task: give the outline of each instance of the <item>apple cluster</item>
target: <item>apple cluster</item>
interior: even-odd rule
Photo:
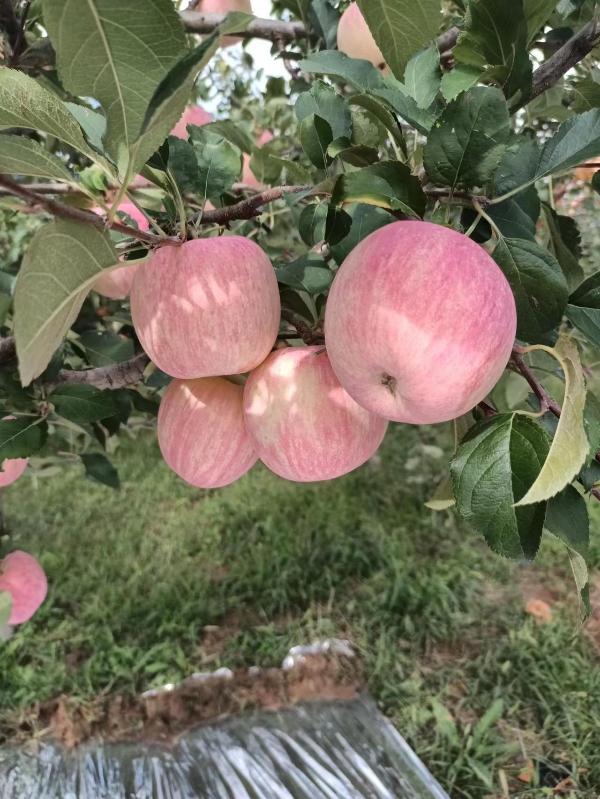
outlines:
[[[511,352],[516,330],[516,307],[508,282],[492,258],[472,240],[450,229],[426,222],[404,221],[389,224],[366,237],[345,260],[331,284],[325,314],[326,345],[274,348],[279,331],[281,311],[277,278],[267,255],[251,240],[237,236],[190,240],[178,248],[164,247],[136,269],[131,294],[131,311],[136,332],[145,350],[159,368],[174,378],[163,396],[158,418],[158,439],[165,461],[179,476],[195,486],[212,489],[238,480],[260,458],[273,472],[289,480],[303,482],[334,479],[358,467],[377,451],[390,421],[418,424],[445,422],[467,412],[488,394],[502,374]]]

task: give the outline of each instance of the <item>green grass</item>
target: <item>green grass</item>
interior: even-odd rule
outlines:
[[[433,515],[422,506],[444,467],[432,433],[395,426],[381,451],[381,461],[328,484],[300,485],[278,479],[259,466],[237,484],[215,492],[197,491],[176,478],[160,460],[152,432],[142,430],[113,456],[124,483],[120,493],[85,481],[76,467],[36,483],[24,478],[4,493],[9,538],[5,549],[23,548],[40,558],[50,581],[49,598],[37,615],[0,648],[0,733],[9,736],[30,705],[65,693],[82,701],[108,691],[136,692],[218,666],[279,665],[289,646],[333,635],[350,637],[359,650],[370,689],[413,747],[454,797],[502,796],[503,775],[527,799],[546,795],[513,779],[528,758],[565,762],[578,777],[579,789],[571,796],[597,798],[600,781],[600,676],[598,652],[577,626],[575,590],[571,588],[565,556],[557,546],[545,541],[539,566],[514,565],[489,553],[483,542],[448,513]],[[553,622],[539,627],[525,612],[521,584],[542,580],[568,597],[555,606]],[[220,652],[203,647],[203,627],[218,624],[228,631]],[[448,722],[436,702],[448,708],[454,721]]]

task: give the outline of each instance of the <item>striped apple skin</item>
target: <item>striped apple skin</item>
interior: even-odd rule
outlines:
[[[385,78],[389,73],[389,69],[385,63],[385,59],[372,34],[356,2],[352,2],[341,16],[337,33],[337,42],[338,50],[353,58],[366,60],[382,71]]]
[[[6,591],[11,594],[13,602],[12,609],[8,624],[13,625],[22,624],[30,619],[39,608],[47,595],[47,580],[43,570],[35,558],[23,551],[16,551],[6,556],[0,563],[0,591]]]
[[[345,392],[333,372],[326,352],[319,346],[285,348],[272,353],[248,378],[244,392],[244,411],[248,432],[260,459],[276,474],[293,481],[308,482],[333,479],[353,470],[365,462],[379,448],[387,428],[387,422],[363,409]]]
[[[124,299],[130,292],[137,267],[134,263],[107,272],[100,276],[95,282],[93,286],[94,290],[103,296],[112,299]],[[145,231],[149,230],[149,224],[146,218],[132,202],[125,202],[120,205],[119,210],[125,213],[133,219],[137,223],[140,230]],[[103,208],[96,207],[91,210],[101,215],[104,214]]]
[[[219,377],[211,377],[192,380],[173,380],[168,387],[160,406],[157,425],[159,445],[165,461],[176,474],[192,485],[203,488],[216,488],[230,484],[247,472],[258,459],[245,427],[243,412],[243,387]]]
[[[516,307],[509,283],[491,257],[468,237],[438,225],[422,222],[405,221],[390,224],[368,236],[349,254],[336,275],[329,294],[325,316],[325,335],[332,366],[343,387],[361,406],[386,419],[414,424],[443,422],[461,416],[483,400],[499,380],[511,354],[516,332]]]
[[[260,364],[272,349],[278,333],[281,309],[275,272],[268,258],[253,241],[238,236],[191,240],[179,247],[164,247],[156,251],[152,258],[138,267],[131,292],[131,310],[135,329],[145,351],[159,368],[171,376],[184,379],[245,373]]]

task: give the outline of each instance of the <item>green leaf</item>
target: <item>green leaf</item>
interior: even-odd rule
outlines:
[[[392,72],[400,79],[403,77],[408,60],[417,50],[434,41],[438,33],[441,20],[439,0],[358,0],[359,7],[375,40]]]
[[[366,93],[351,96],[348,100],[349,105],[357,105],[367,110],[382,123],[394,139],[400,146],[405,156],[407,155],[407,149],[405,140],[400,126],[397,120],[388,107],[387,102]]]
[[[116,3],[111,0],[43,0],[44,22],[56,53],[58,72],[63,86],[74,95],[96,98],[106,113],[106,132],[103,140],[105,149],[117,165],[121,174],[134,173],[136,165],[141,166],[163,140],[169,129],[168,125],[158,137],[144,136],[146,155],[135,151],[149,106],[160,83],[179,60],[186,47],[185,33],[173,3],[168,0],[130,0],[126,3]],[[186,101],[171,113],[168,123],[173,126]]]
[[[568,218],[559,216],[550,206],[544,203],[542,207],[550,233],[552,248],[565,276],[569,290],[572,292],[580,285],[584,277],[584,273],[573,250],[567,246],[563,238],[563,231],[561,228],[561,220],[565,220]],[[568,220],[574,224],[573,220]]]
[[[337,78],[363,91],[385,87],[384,81],[379,70],[368,61],[350,58],[346,55],[336,50],[328,50],[312,54],[298,63],[298,67],[302,72],[329,75]]]
[[[281,160],[277,156],[280,154],[281,144],[276,138],[261,147],[254,147],[252,153],[249,164],[251,170],[259,182],[271,185],[278,181],[282,170],[281,165]],[[286,162],[286,168],[291,164],[290,170],[298,167],[291,162]],[[312,176],[307,183],[314,183]]]
[[[506,97],[510,98],[519,90],[527,97],[531,87],[532,65],[527,52],[527,23],[523,9],[523,0],[471,0],[468,6],[463,29],[453,50],[453,54],[458,62],[481,68],[488,64],[494,68],[490,75],[502,85]]]
[[[28,176],[52,179],[67,183],[76,184],[74,179],[61,160],[35,141],[16,135],[5,134],[0,136],[0,174],[16,174]]]
[[[415,54],[410,60],[406,68],[405,83],[407,91],[420,108],[427,108],[433,103],[440,88],[442,77],[440,66],[440,54],[435,44]]]
[[[539,546],[545,514],[545,503],[515,508],[515,504],[536,480],[549,449],[548,437],[542,427],[531,419],[517,414],[501,414],[476,425],[467,433],[450,464],[457,509],[462,518],[482,534],[492,550],[506,557],[534,559]]]
[[[326,223],[325,240],[330,246],[334,246],[344,239],[349,234],[352,223],[352,218],[341,208],[331,205],[328,208]]]
[[[584,425],[584,410],[586,402],[586,384],[577,349],[571,339],[561,336],[554,349],[542,345],[536,348],[553,354],[561,364],[565,377],[565,391],[562,410],[555,435],[547,459],[535,482],[517,504],[521,507],[540,502],[554,496],[574,479],[586,462],[590,448]]]
[[[275,162],[278,167],[280,172],[285,169],[289,178],[293,180],[291,181],[300,185],[309,185],[314,183],[314,177],[311,172],[301,165],[286,159],[282,159],[272,155],[269,155],[269,160]]]
[[[570,299],[572,303],[576,304],[577,306],[600,309],[600,271],[597,271],[583,281],[571,295]]]
[[[535,39],[537,35],[548,21],[559,0],[523,0],[523,6],[525,17],[527,24],[527,44]]]
[[[101,367],[131,359],[134,355],[134,347],[133,340],[128,338],[123,338],[119,335],[111,332],[87,331],[80,336],[80,342],[86,350],[86,355],[89,362],[93,367]]]
[[[0,455],[3,459],[26,458],[38,451],[46,441],[48,433],[48,426],[46,421],[42,421],[38,418],[28,417],[20,417],[20,418],[0,420]]]
[[[308,11],[308,15],[311,22],[312,26],[325,43],[326,49],[334,49],[337,45],[337,30],[340,18],[340,12],[336,9],[326,0],[312,0]]]
[[[600,309],[582,307],[572,304],[568,304],[566,308],[565,314],[567,318],[583,335],[586,339],[596,347],[600,348]]]
[[[452,70],[443,74],[441,82],[441,91],[444,98],[448,101],[455,99],[460,93],[468,90],[478,83],[485,73],[485,70],[480,67],[467,64],[457,64]]]
[[[77,103],[65,102],[65,106],[75,118],[83,130],[88,140],[98,151],[103,152],[104,149],[102,139],[106,130],[106,119],[103,115]]]
[[[514,294],[517,311],[517,338],[530,342],[537,342],[541,334],[559,325],[566,306],[568,295],[567,285],[559,265],[551,254],[537,243],[518,239],[500,239],[494,250],[493,257],[507,279]]]
[[[112,391],[99,389],[92,385],[81,383],[70,383],[58,387],[51,393],[49,398],[54,406],[57,413],[72,422],[79,425],[102,420],[118,413],[119,409],[119,403]]]
[[[431,704],[436,724],[440,732],[450,741],[456,746],[460,746],[460,739],[454,718],[448,709],[436,699],[432,697]]]
[[[203,130],[204,126],[200,127],[190,127],[190,139],[193,143],[196,154],[198,167],[197,190],[203,197],[215,197],[230,189],[242,171],[242,155],[238,148],[216,134]]]
[[[45,89],[32,78],[19,71],[3,68],[0,72],[0,129],[13,127],[28,128],[46,133],[79,151],[111,173],[112,169],[106,160],[97,154],[87,143],[78,122],[57,96]]]
[[[189,142],[174,136],[168,136],[169,154],[168,169],[181,193],[192,191],[198,191],[200,184],[200,177],[197,154],[194,148]]]
[[[518,135],[511,132],[505,152],[493,177],[495,195],[499,196],[512,191],[527,182],[535,180],[535,176],[540,154],[540,149],[537,139],[522,134]]]
[[[568,169],[582,162],[600,155],[600,109],[594,109],[580,115],[572,117],[560,125],[557,132],[543,145],[534,180]]]
[[[314,295],[320,294],[330,286],[335,275],[327,266],[323,258],[315,253],[307,253],[294,261],[274,270],[279,283]]]
[[[351,134],[351,114],[347,104],[342,96],[336,92],[334,88],[318,79],[313,85],[310,91],[301,93],[296,100],[295,109],[295,115],[299,122],[312,115],[316,115],[328,122],[334,139],[345,137],[349,138]]]
[[[330,124],[326,120],[315,114],[311,114],[303,119],[300,126],[300,139],[302,147],[304,151],[314,166],[320,169],[325,169],[330,161],[327,155],[327,149],[333,140],[333,136]]]
[[[477,742],[481,741],[489,730],[501,719],[504,711],[504,703],[502,699],[496,699],[481,718],[475,725],[473,729],[473,740]]]
[[[463,93],[447,107],[432,130],[424,150],[424,165],[429,178],[438,186],[473,188],[484,184],[490,179],[497,168],[505,151],[510,132],[508,107],[500,89],[477,87]]]
[[[310,247],[314,246],[317,242],[325,240],[325,228],[329,204],[322,202],[308,205],[302,210],[298,226],[300,235],[305,244]]]
[[[332,204],[339,205],[349,202],[359,202],[384,208],[403,211],[411,216],[423,217],[426,205],[426,198],[418,178],[412,175],[408,166],[397,161],[386,161],[343,175],[338,179],[332,195]]]
[[[254,142],[237,123],[229,120],[220,120],[213,122],[201,126],[209,132],[217,134],[237,147],[244,153],[250,154],[254,147]]]
[[[397,114],[409,124],[425,136],[430,132],[436,120],[436,115],[429,109],[420,109],[414,99],[397,88],[392,88],[385,86],[384,88],[374,89],[369,93],[385,100]]]
[[[535,186],[529,186],[528,188],[516,195],[500,203],[492,205],[488,208],[488,213],[504,237],[525,239],[535,243],[536,239],[537,221],[540,215],[541,205]]]
[[[373,232],[393,222],[394,218],[386,211],[377,207],[360,203],[352,203],[346,207],[346,213],[350,216],[352,224],[348,235],[337,244],[330,246],[331,253],[337,264],[341,265],[350,252],[365,238]]]
[[[99,275],[107,268],[121,266],[108,233],[79,222],[67,220],[57,220],[45,226],[34,236],[24,256],[16,286],[14,304],[14,328],[21,381],[25,387],[44,371],[53,353],[77,317],[87,293]]]
[[[7,591],[0,591],[0,631],[2,631],[8,624],[12,611],[13,602],[11,594]],[[0,640],[4,640],[4,639],[0,634]]]
[[[600,107],[600,84],[592,78],[587,78],[583,80],[575,81],[570,85],[574,96],[574,101],[571,108],[578,114],[582,113],[591,109]]]
[[[86,477],[92,481],[103,484],[115,489],[120,489],[120,482],[118,473],[116,469],[104,455],[100,453],[85,453],[80,456],[85,468]]]

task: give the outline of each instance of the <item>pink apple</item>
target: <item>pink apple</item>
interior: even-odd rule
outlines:
[[[365,462],[379,448],[387,428],[387,422],[363,409],[343,389],[332,370],[327,353],[319,346],[287,348],[275,351],[248,377],[244,393],[244,411],[248,432],[260,459],[275,473],[289,480],[307,482],[333,479],[353,470]]]
[[[251,0],[200,0],[195,9],[197,11],[201,13],[215,13],[226,14],[233,11],[239,11],[252,14]],[[239,37],[229,36],[224,36],[222,40],[221,46],[225,48],[232,46],[243,40]]]
[[[250,162],[251,156],[244,152],[243,159],[243,166],[242,183],[249,186],[252,186],[258,189],[262,189],[263,186],[250,169]],[[262,147],[274,138],[273,134],[269,131],[264,131],[257,140],[257,147]]]
[[[192,380],[175,380],[171,382],[161,402],[158,418],[158,439],[162,454],[169,467],[188,483],[203,488],[216,488],[232,483],[248,471],[258,459],[246,430],[243,414],[243,387],[220,377],[209,377]]]
[[[212,115],[202,108],[196,105],[188,106],[180,119],[172,130],[170,135],[186,140],[188,139],[187,125],[201,126],[209,123],[213,121]]]
[[[239,235],[191,240],[179,247],[164,247],[156,251],[151,260],[139,266],[134,279],[131,295],[131,310],[135,329],[144,349],[157,366],[171,376],[186,379],[244,373],[257,366],[267,356],[276,340],[280,318],[280,302],[276,276],[270,261],[257,244]]]
[[[384,76],[388,75],[389,71],[382,53],[375,41],[371,32],[356,2],[353,2],[342,15],[339,22],[337,37],[338,50],[353,58],[370,61],[374,66],[381,70]]]
[[[333,369],[345,389],[362,406],[386,419],[417,424],[429,424],[450,420],[467,412],[485,397],[500,378],[510,356],[516,332],[516,310],[512,292],[501,270],[486,252],[466,236],[438,225],[416,221],[402,221],[385,226],[365,238],[344,261],[331,286],[325,314],[326,343]]]
[[[2,471],[0,471],[0,488],[5,487],[16,481],[24,472],[28,463],[29,458],[16,458],[14,459],[5,459],[2,463]],[[10,415],[3,417],[3,420],[8,420],[16,418]]]
[[[47,591],[47,580],[43,570],[35,558],[22,551],[16,551],[6,556],[0,563],[0,591],[7,591],[12,597],[13,603],[11,613],[8,624],[13,625],[22,624],[30,619],[38,609],[46,597]]]
[[[103,296],[112,299],[124,299],[130,292],[137,265],[131,264],[105,273],[98,278],[93,285],[93,289]],[[147,231],[149,227],[148,221],[145,217],[134,204],[130,202],[125,202],[120,205],[119,210],[125,213],[136,221],[140,230]],[[105,211],[96,205],[92,210],[99,215],[103,215]]]

